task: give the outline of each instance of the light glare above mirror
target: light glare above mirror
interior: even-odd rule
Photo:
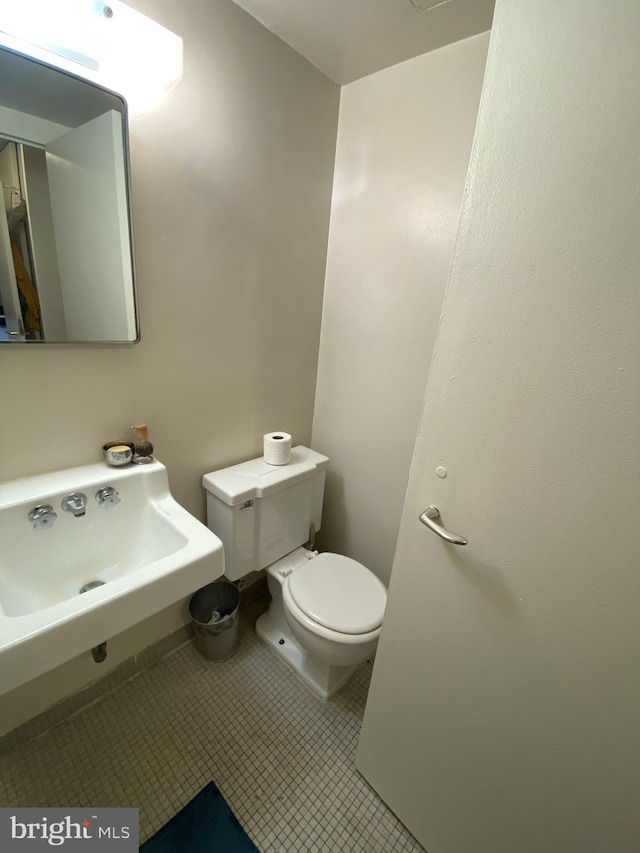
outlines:
[[[4,203],[0,215],[0,342],[135,342],[138,338],[130,215],[126,105],[121,97],[82,79],[0,47],[0,78],[4,84],[0,93],[0,181]]]

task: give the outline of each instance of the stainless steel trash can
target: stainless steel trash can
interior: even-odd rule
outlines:
[[[235,652],[239,643],[239,593],[236,585],[224,580],[211,583],[197,591],[190,600],[189,611],[194,624],[196,649],[208,660],[222,661],[231,657]]]

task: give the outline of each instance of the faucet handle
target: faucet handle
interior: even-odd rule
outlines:
[[[85,493],[70,493],[64,498],[63,498],[61,506],[64,511],[73,513],[74,517],[83,517],[86,513],[86,509],[87,499]]]
[[[119,494],[115,488],[108,486],[100,489],[96,492],[95,498],[102,509],[111,509],[121,502]]]
[[[53,509],[51,505],[37,505],[29,512],[28,517],[35,529],[45,529],[53,526],[57,518],[57,514]]]

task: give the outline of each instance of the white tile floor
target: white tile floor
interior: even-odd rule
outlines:
[[[245,608],[240,649],[228,662],[207,663],[188,643],[124,685],[9,756],[0,758],[0,801],[3,806],[132,806],[140,808],[140,840],[147,839],[213,779],[243,826],[263,853],[350,851],[368,853],[423,850],[354,768],[354,756],[372,667],[367,663],[329,704],[319,703],[255,635],[252,624],[262,608],[255,602]]]

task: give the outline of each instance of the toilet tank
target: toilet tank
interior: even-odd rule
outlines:
[[[206,474],[202,480],[207,493],[207,525],[224,542],[225,576],[231,580],[237,580],[252,572],[266,567],[308,541],[310,525],[314,524],[316,530],[320,529],[326,469],[329,461],[327,457],[303,446],[295,446],[291,452],[291,460],[287,465],[275,466],[267,464],[262,457]]]

